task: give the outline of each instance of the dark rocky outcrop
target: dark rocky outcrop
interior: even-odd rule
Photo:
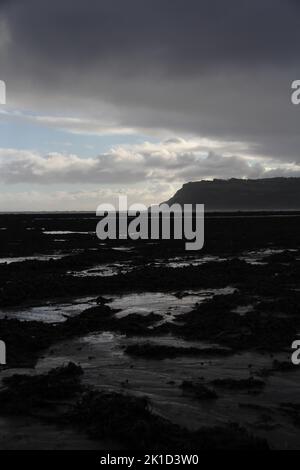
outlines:
[[[248,210],[266,210],[270,211],[285,210],[300,210],[300,178],[268,178],[266,179],[256,179],[251,180],[235,179],[223,180],[215,179],[211,181],[202,180],[202,181],[186,183],[168,202],[168,204],[178,203],[181,204],[205,204],[207,210],[221,211]]]

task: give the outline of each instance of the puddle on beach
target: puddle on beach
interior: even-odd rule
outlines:
[[[189,257],[180,256],[172,258],[168,260],[157,259],[153,261],[152,265],[160,267],[162,266],[169,267],[177,268],[191,266],[200,266],[206,263],[213,262],[222,262],[227,261],[238,258],[238,259],[243,260],[250,264],[257,265],[261,265],[268,264],[263,260],[271,255],[283,253],[285,251],[293,252],[298,250],[289,250],[265,248],[258,250],[254,251],[252,250],[243,252],[241,255],[232,256],[230,255],[219,256],[209,255],[205,255],[198,257],[189,256]]]
[[[126,261],[109,263],[104,263],[79,271],[70,271],[67,273],[77,277],[98,276],[104,276],[108,277],[120,274],[125,274],[130,272],[139,267],[139,265],[136,265],[130,261]],[[162,267],[180,268],[190,266],[199,266],[212,261],[226,261],[226,258],[222,258],[215,256],[203,256],[199,258],[174,257],[168,260],[159,259],[155,259],[150,263],[145,264],[146,267],[152,266],[157,268]],[[125,247],[121,246],[119,247],[114,247],[113,250],[123,252],[131,252],[134,247]]]
[[[230,294],[234,292],[234,288],[228,287],[223,289],[208,289],[196,291],[185,291],[183,298],[178,298],[175,293],[152,293],[154,292],[117,295],[109,295],[110,302],[108,304],[111,308],[120,310],[117,315],[119,318],[133,313],[147,315],[153,311],[162,315],[162,319],[170,321],[178,315],[190,311],[197,302],[201,302],[218,294]],[[77,315],[86,309],[92,306],[96,306],[95,297],[89,296],[70,300],[63,302],[49,302],[43,305],[39,305],[27,307],[9,308],[2,308],[0,311],[0,318],[8,317],[24,321],[41,321],[47,323],[55,323],[65,321],[68,317]]]
[[[205,255],[199,258],[193,257],[188,258],[182,257],[177,257],[167,261],[158,260],[153,263],[159,265],[164,265],[170,267],[176,267],[174,268],[189,266],[189,265],[198,266],[211,262],[222,262],[231,260],[237,258],[246,262],[253,265],[264,265],[268,263],[264,260],[269,256],[275,254],[279,254],[287,251],[292,252],[298,250],[291,250],[264,248],[256,251],[252,250],[243,252],[241,255],[231,256],[219,256]]]
[[[55,323],[65,321],[67,317],[78,315],[84,310],[95,305],[94,298],[89,297],[85,297],[58,303],[50,302],[43,305],[38,305],[29,307],[7,308],[2,308],[0,311],[0,319],[6,317],[10,319],[13,318],[22,321],[39,321],[47,323]]]
[[[236,313],[241,316],[245,316],[245,315],[254,311],[254,305],[248,304],[250,305],[240,306],[239,306],[232,310],[233,313]]]
[[[167,260],[154,260],[152,264],[155,266],[162,267],[169,267],[176,268],[192,266],[199,266],[209,262],[219,262],[226,261],[226,258],[224,258],[216,256],[212,256],[206,255],[208,256],[196,257],[188,257],[190,258],[182,257],[175,257],[171,259]]]
[[[127,252],[131,251],[135,248],[134,247],[120,246],[118,247],[113,247],[112,249],[116,251],[120,251]]]
[[[297,251],[299,250],[289,250],[270,248],[266,248],[264,249],[253,251],[247,251],[245,252],[240,256],[238,258],[245,261],[250,264],[257,265],[266,265],[267,263],[264,259],[271,255],[284,253],[286,251],[290,252]]]
[[[120,263],[115,262],[113,263],[103,263],[83,270],[77,271],[68,271],[67,274],[77,277],[87,277],[94,276],[109,277],[114,276],[120,274],[125,274],[133,270],[135,267],[128,262],[124,262]]]
[[[45,261],[61,259],[66,256],[68,256],[68,254],[52,254],[50,255],[38,255],[34,256],[14,257],[10,257],[0,258],[0,264],[9,264],[18,262],[29,261]]]
[[[76,234],[93,235],[96,233],[92,231],[65,231],[57,230],[53,230],[51,231],[43,231],[44,234],[49,235],[63,235]]]
[[[162,316],[162,320],[159,324],[169,321],[176,320],[176,316],[186,313],[192,310],[196,303],[200,303],[208,299],[210,299],[215,295],[228,295],[233,293],[235,289],[231,287],[227,287],[222,289],[187,290],[179,296],[175,293],[163,293],[159,292],[155,293],[134,293],[117,296],[112,296],[112,301],[108,304],[111,308],[121,310],[115,315],[119,318],[121,318],[131,314],[136,314],[147,315],[153,312]]]

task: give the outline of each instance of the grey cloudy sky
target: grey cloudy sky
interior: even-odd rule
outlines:
[[[300,174],[300,108],[291,104],[291,82],[299,78],[300,4],[297,0],[126,0],[26,0],[0,1],[0,78],[7,82],[8,104],[0,109],[0,188],[1,196],[0,209],[54,209],[58,206],[68,209],[94,209],[98,198],[110,199],[119,192],[129,192],[132,198],[139,198],[148,203],[165,199],[185,181],[217,177],[259,177]]]

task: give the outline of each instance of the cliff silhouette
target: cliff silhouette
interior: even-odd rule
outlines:
[[[190,182],[183,185],[167,203],[169,204],[178,203],[181,205],[186,204],[205,204],[205,209],[217,211],[256,210],[262,211],[265,210],[271,211],[284,210],[300,210],[300,178],[294,177],[289,178],[281,177],[276,178],[258,179],[237,179],[233,178],[228,180],[216,179],[209,181],[205,180],[194,182]]]

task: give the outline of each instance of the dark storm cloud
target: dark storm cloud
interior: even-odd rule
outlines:
[[[299,2],[288,0],[204,0],[153,0],[149,1],[133,0],[91,0],[87,1],[65,0],[54,0],[50,2],[43,0],[11,1],[4,2],[6,13],[14,39],[23,50],[37,55],[44,60],[74,65],[101,61],[109,63],[119,59],[123,67],[127,60],[133,60],[137,66],[145,63],[160,64],[164,69],[179,73],[204,69],[209,65],[224,63],[261,62],[296,61],[300,36]]]
[[[104,119],[100,111],[106,105],[108,119],[117,121],[121,126],[167,130],[179,135],[184,132],[213,139],[245,141],[250,153],[299,163],[299,109],[290,104],[290,83],[299,76],[300,7],[296,0],[149,0],[92,0],[86,1],[64,0],[12,0],[3,3],[2,11],[0,58],[15,104],[32,108],[49,109],[61,113],[69,111],[74,115],[83,114]]]

